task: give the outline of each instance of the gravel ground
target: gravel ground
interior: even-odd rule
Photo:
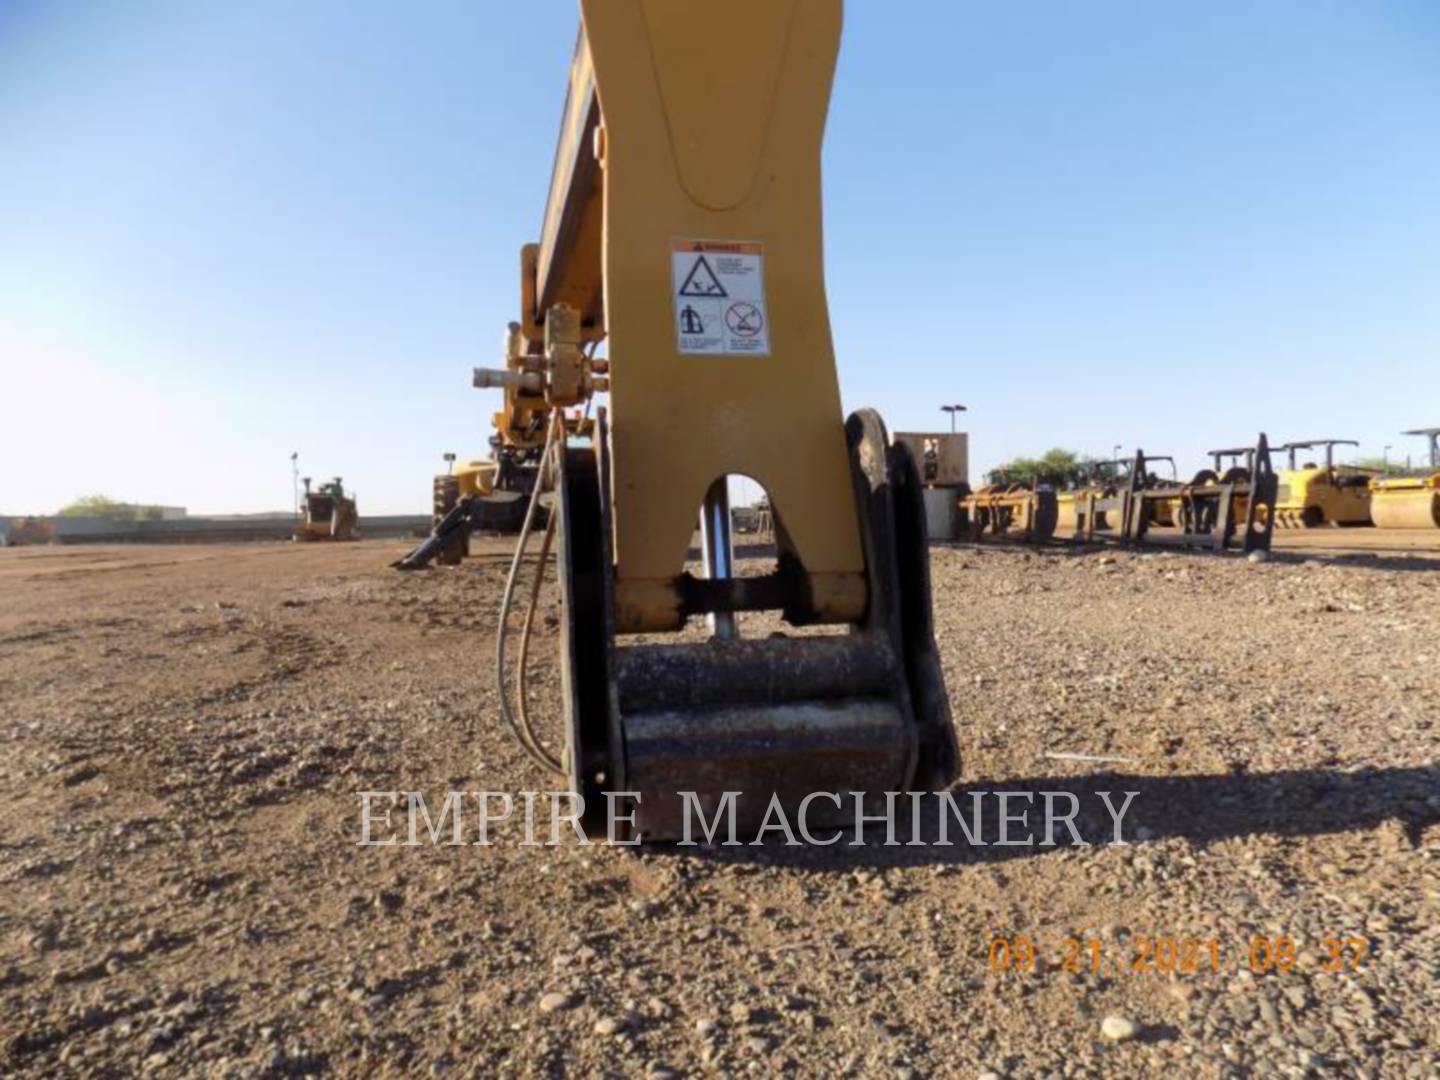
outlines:
[[[385,569],[397,546],[368,542],[341,547],[72,548],[0,550],[0,795],[0,1074],[451,1075],[1259,1076],[1434,1077],[1440,1064],[1440,789],[1435,721],[1440,687],[1440,563],[1415,555],[1277,554],[1264,563],[1196,555],[944,548],[933,551],[937,625],[964,760],[961,788],[1075,792],[1086,836],[1109,836],[1094,793],[1136,791],[1123,846],[673,849],[525,848],[498,826],[495,847],[359,847],[359,791],[553,788],[499,726],[491,661],[502,562],[495,547],[460,568],[403,576]],[[542,707],[556,692],[554,596],[546,598],[536,676]]]

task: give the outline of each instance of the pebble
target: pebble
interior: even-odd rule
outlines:
[[[623,1030],[625,1026],[623,1020],[610,1017],[605,1017],[596,1021],[593,1028],[594,1033],[601,1036],[614,1036]]]
[[[1139,1033],[1139,1025],[1134,1021],[1126,1017],[1115,1014],[1105,1016],[1101,1026],[1101,1033],[1107,1039],[1114,1042],[1124,1042],[1135,1038]]]
[[[570,995],[558,992],[552,992],[544,995],[539,1002],[539,1010],[544,1013],[550,1013],[570,1008],[573,1004],[573,1000]]]
[[[708,1018],[700,1018],[695,1023],[695,1029],[697,1033],[703,1036],[709,1036],[714,1034],[717,1030],[718,1026],[715,1020]]]

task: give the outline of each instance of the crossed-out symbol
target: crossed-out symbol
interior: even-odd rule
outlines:
[[[763,315],[755,305],[741,302],[731,305],[727,310],[725,316],[726,324],[731,333],[744,337],[753,337],[760,334],[764,325]]]

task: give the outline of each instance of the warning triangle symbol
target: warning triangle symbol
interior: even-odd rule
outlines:
[[[684,297],[709,298],[724,298],[729,295],[718,280],[704,255],[700,255],[687,276],[679,291],[679,296]]]

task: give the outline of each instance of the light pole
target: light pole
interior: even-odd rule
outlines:
[[[967,411],[967,406],[960,404],[951,404],[941,406],[941,410],[949,414],[951,427],[951,434],[955,434],[956,430],[956,415],[960,412]]]
[[[1382,452],[1382,474],[1388,474],[1388,452],[1392,449],[1392,445],[1384,445]]]
[[[299,490],[298,467],[298,450],[291,454],[290,458],[292,466],[292,513],[298,520],[299,512],[298,494]]]

